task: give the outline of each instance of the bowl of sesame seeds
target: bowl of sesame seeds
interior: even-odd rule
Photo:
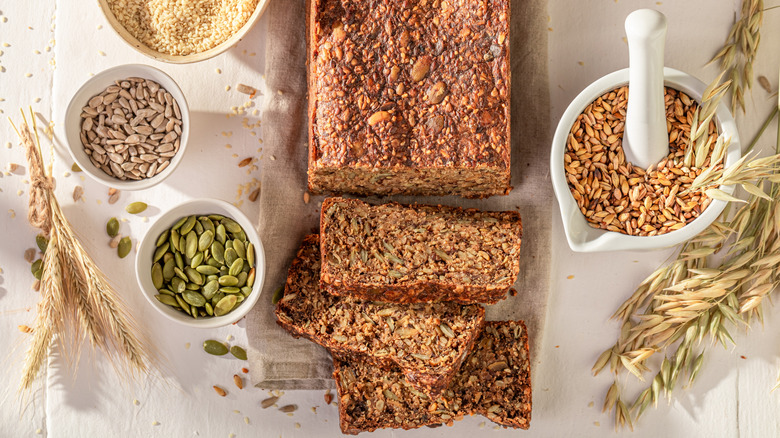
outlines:
[[[260,18],[270,0],[192,0],[185,2],[173,0],[99,0],[100,8],[113,29],[122,39],[139,52],[156,60],[177,64],[191,63],[209,59],[226,51],[237,44]]]

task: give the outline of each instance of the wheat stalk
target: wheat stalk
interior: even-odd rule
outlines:
[[[52,181],[44,166],[35,127],[35,118],[32,114],[32,128],[28,125],[26,116],[22,114],[23,124],[18,128],[14,125],[24,147],[30,170],[31,185],[28,218],[31,224],[41,229],[51,237],[44,255],[41,282],[42,299],[38,306],[33,339],[27,353],[20,390],[29,390],[40,370],[54,339],[58,339],[61,347],[65,346],[76,347],[74,358],[78,359],[83,337],[87,337],[92,348],[102,350],[115,368],[124,377],[134,378],[149,374],[152,365],[156,364],[157,353],[152,344],[144,336],[104,274],[94,262],[73,231],[54,194]],[[67,340],[70,333],[76,333],[76,339]],[[77,364],[79,360],[68,360]]]

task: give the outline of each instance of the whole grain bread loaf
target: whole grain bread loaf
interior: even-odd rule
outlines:
[[[335,295],[379,301],[402,303],[452,301],[464,304],[481,303],[494,303],[503,298],[516,280],[519,270],[522,227],[520,215],[515,211],[491,212],[443,206],[416,205],[406,206],[395,203],[372,205],[356,199],[328,198],[323,202],[320,221],[322,263],[320,280],[322,288]]]
[[[395,428],[412,429],[427,425],[451,424],[467,415],[479,414],[502,426],[529,429],[532,405],[528,338],[523,321],[504,321],[499,322],[488,322],[474,349],[466,360],[450,386],[441,396],[432,398],[414,389],[405,378],[404,374],[397,370],[388,372],[363,363],[334,359],[334,376],[336,380],[339,399],[340,427],[344,433],[355,434],[380,428]]]
[[[310,191],[361,194],[461,195],[467,197],[483,197],[508,193],[510,189],[510,93],[509,0],[453,0],[445,2],[411,0],[310,0],[308,8],[309,156],[308,178]]]
[[[449,385],[463,361],[471,350],[484,324],[484,309],[478,305],[465,306],[454,303],[416,304],[393,304],[364,301],[330,295],[319,288],[320,259],[319,240],[316,234],[305,238],[290,268],[284,292],[275,309],[278,323],[294,335],[305,337],[325,347],[336,355],[357,360],[367,359],[376,366],[388,368],[395,366],[403,372],[408,382],[419,390],[429,394],[438,394]]]

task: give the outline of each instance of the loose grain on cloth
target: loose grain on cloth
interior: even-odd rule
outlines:
[[[264,109],[264,135],[266,156],[274,155],[277,160],[266,160],[263,167],[260,206],[259,231],[267,255],[266,276],[261,299],[247,317],[250,368],[253,385],[270,389],[319,389],[333,387],[331,357],[324,349],[307,340],[296,339],[276,324],[271,298],[275,290],[284,284],[289,266],[304,236],[318,229],[320,197],[313,197],[307,205],[302,200],[306,189],[307,149],[305,0],[276,1],[269,5],[265,76],[270,95]],[[512,2],[511,33],[512,101],[512,192],[506,196],[497,196],[482,200],[470,200],[454,197],[400,197],[368,199],[372,202],[390,200],[406,203],[442,204],[492,210],[518,210],[522,216],[524,233],[520,276],[515,286],[519,294],[486,308],[489,320],[525,320],[529,333],[532,358],[539,358],[535,351],[541,343],[549,291],[549,277],[552,192],[548,172],[551,133],[547,65],[546,0]]]

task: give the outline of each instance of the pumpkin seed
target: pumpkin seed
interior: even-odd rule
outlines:
[[[202,293],[206,299],[211,299],[219,289],[219,285],[217,280],[211,280],[204,285],[202,289]]]
[[[179,246],[180,240],[180,236],[177,230],[171,230],[169,236],[169,241],[171,245],[171,248],[175,250],[180,252],[181,250]]]
[[[199,220],[204,230],[212,232],[212,236],[215,231],[215,227],[212,221],[206,217],[200,217]]]
[[[153,258],[153,262],[156,262],[162,258],[164,254],[168,251],[170,245],[168,242],[164,242],[163,245],[158,247],[155,251]]]
[[[222,287],[218,290],[227,294],[236,294],[241,292],[240,288],[231,286],[229,287]]]
[[[74,162],[71,167],[71,171],[76,173],[81,172],[82,172],[82,170],[78,165],[78,164]]]
[[[244,260],[242,258],[238,258],[231,264],[229,270],[229,274],[232,276],[236,276],[240,273],[242,269],[244,264]]]
[[[214,305],[215,306],[221,299],[225,297],[225,294],[222,292],[218,292],[210,300],[213,306]]]
[[[241,286],[241,292],[244,297],[249,297],[252,291],[252,288],[247,286],[243,286],[242,288]]]
[[[33,274],[37,271],[42,269],[42,265],[43,263],[42,259],[38,259],[33,263],[32,264],[30,269]]]
[[[236,286],[238,283],[238,279],[234,276],[228,275],[224,275],[220,277],[219,276],[218,283],[222,286]]]
[[[189,305],[186,303],[180,295],[176,295],[175,298],[181,308],[188,314],[192,316],[192,312]]]
[[[238,239],[242,241],[246,241],[247,240],[245,232],[244,233],[243,229],[236,233],[231,233],[233,238],[236,239]]]
[[[189,267],[185,267],[185,272],[188,278],[191,282],[201,286],[204,282],[203,276],[194,269],[188,266]]]
[[[211,253],[213,258],[221,264],[225,262],[224,253],[225,255],[225,249],[222,243],[218,241],[214,241],[211,246]]]
[[[203,307],[206,303],[206,299],[199,293],[189,290],[182,293],[182,297],[186,302],[192,306],[199,307]]]
[[[228,218],[223,218],[222,223],[225,227],[226,230],[232,233],[239,233],[243,231],[241,227],[238,223],[233,220]]]
[[[189,233],[193,228],[195,224],[196,220],[196,218],[193,214],[193,216],[188,216],[185,220],[185,222],[181,225],[181,229],[179,230],[179,234],[181,235],[185,235]]]
[[[175,293],[183,293],[186,288],[186,282],[182,280],[182,279],[178,277],[174,277],[171,281],[171,285],[172,289]]]
[[[121,239],[118,245],[117,249],[119,258],[125,258],[130,252],[132,247],[132,243],[129,237],[126,236]]]
[[[214,235],[212,231],[206,229],[200,236],[198,242],[198,251],[204,251],[210,247],[214,240]]]
[[[216,228],[215,234],[216,236],[216,240],[220,242],[222,244],[224,244],[227,238],[226,233],[226,229],[224,225],[223,224],[219,224]]]
[[[228,350],[227,346],[223,343],[215,340],[205,340],[203,346],[204,351],[208,353],[213,355],[220,356],[227,354]]]
[[[224,244],[225,249],[232,249],[233,247],[233,241],[231,238],[230,240],[226,240],[226,241]]]
[[[201,289],[201,286],[195,283],[191,282],[187,282],[185,288],[187,290],[191,290],[196,291]]]
[[[190,266],[194,269],[198,267],[202,264],[204,257],[204,253],[202,252],[197,252],[190,262]]]
[[[215,221],[220,221],[224,219],[224,216],[217,214],[211,214],[207,216],[210,220]]]
[[[191,259],[197,251],[198,247],[198,240],[197,235],[195,231],[189,231],[186,235],[185,251],[184,252],[187,257]]]
[[[250,287],[251,288],[254,284],[256,272],[255,268],[251,268],[247,276],[246,285]]]
[[[243,259],[246,258],[246,250],[243,241],[236,239],[234,239],[233,243],[233,247],[237,254],[239,258]]]
[[[241,272],[235,277],[239,280],[236,286],[240,288],[246,285],[247,278],[248,274],[245,272]]]
[[[42,274],[42,269],[40,269],[33,272],[34,279],[35,277],[36,279],[37,280],[41,280]]]
[[[127,205],[125,209],[127,213],[134,214],[138,214],[146,210],[148,206],[147,204],[141,201],[137,201]]]
[[[234,345],[230,349],[230,353],[235,357],[241,360],[247,360],[247,356],[246,352],[242,347]]]
[[[111,217],[113,218],[110,218],[106,225],[106,231],[109,237],[115,237],[118,233],[120,224],[119,223],[116,217]]]
[[[187,221],[188,217],[185,216],[185,217],[180,218],[171,228],[172,231],[178,230],[179,228],[183,226],[183,224]]]
[[[155,296],[159,302],[160,301],[163,304],[174,307],[180,307],[178,303],[174,297],[166,294],[159,294]]]
[[[158,289],[162,288],[163,284],[163,274],[161,265],[158,263],[154,263],[151,270],[151,276],[154,287]]]
[[[255,257],[254,246],[250,241],[246,246],[246,259],[248,263],[249,267],[254,268],[255,264]]]
[[[206,302],[204,308],[205,306],[205,308],[207,315],[212,316],[214,315],[213,309],[212,305],[208,302]]]
[[[272,296],[272,304],[275,305],[280,301],[284,294],[284,286],[280,286],[275,290],[273,295]]]
[[[198,236],[199,236],[204,233],[204,229],[200,221],[196,221],[194,227],[194,229]]]
[[[186,281],[189,279],[188,278],[182,269],[177,268],[179,267],[174,267],[174,272],[177,277],[184,281]]]
[[[230,266],[232,266],[234,262],[238,259],[238,257],[237,253],[234,248],[230,248],[225,250],[224,259],[225,265]]]
[[[177,267],[181,270],[184,269],[184,265],[182,257],[180,253],[176,252],[175,254],[174,252],[174,258],[176,266]]]
[[[236,303],[237,299],[236,295],[230,295],[226,296],[219,301],[214,308],[214,312],[216,316],[220,316],[224,315],[228,313],[232,310]]]
[[[48,240],[44,235],[40,234],[36,236],[36,244],[39,249],[42,253],[45,253],[48,245]]]
[[[163,288],[159,289],[159,291],[162,294],[168,295],[172,297],[175,295],[173,292],[167,289]]]
[[[200,273],[206,275],[213,275],[218,273],[219,269],[213,266],[209,265],[201,265],[203,264],[196,266],[195,269]]]

